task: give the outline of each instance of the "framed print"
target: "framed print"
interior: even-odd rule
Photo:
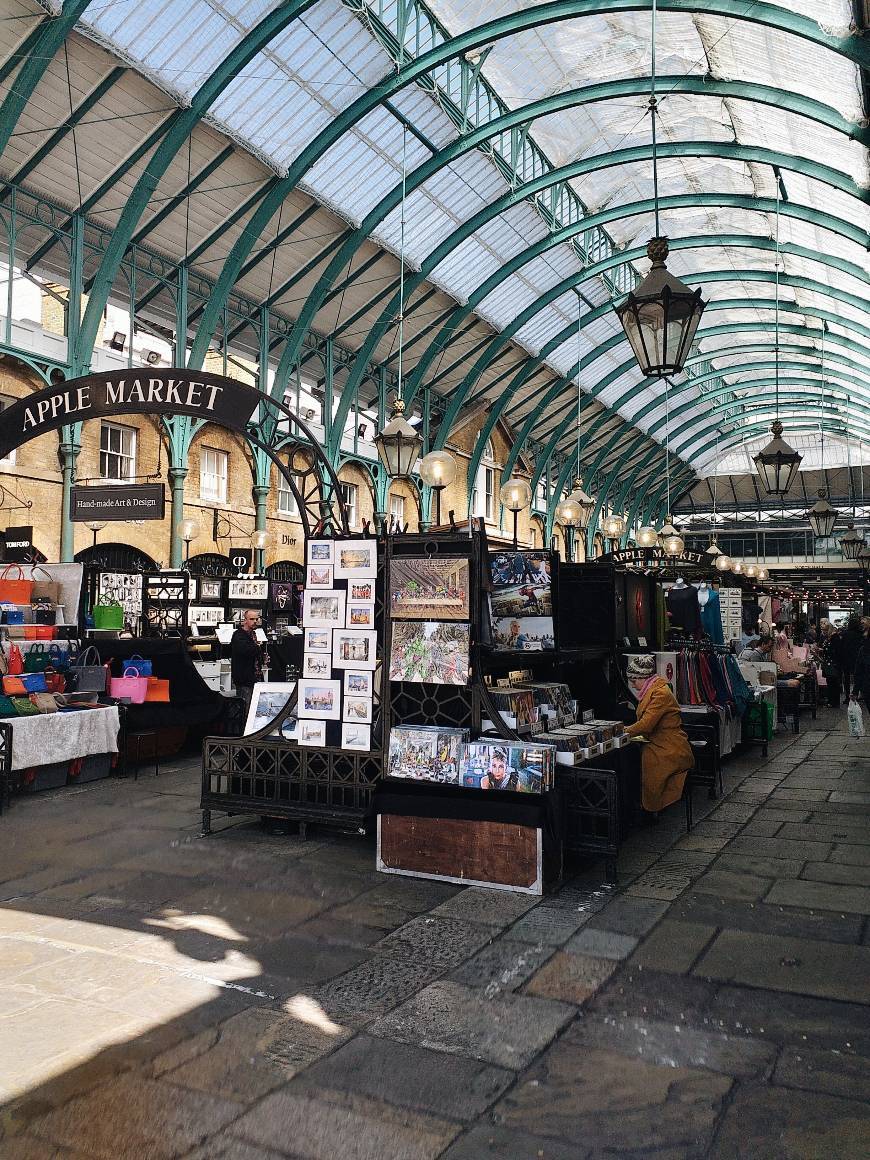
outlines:
[[[335,542],[335,579],[357,580],[361,578],[375,578],[377,573],[377,541],[373,539],[362,539],[358,540],[340,540]]]
[[[268,580],[262,579],[243,578],[245,579],[230,579],[228,583],[228,597],[229,601],[242,600],[267,601],[268,597]]]
[[[418,682],[457,685],[466,685],[468,681],[470,624],[414,621],[395,621],[392,626],[392,635],[390,665],[390,679],[396,681]]]
[[[311,720],[301,719],[298,723],[296,738],[299,745],[314,746],[326,746],[326,731],[325,720]]]
[[[329,679],[331,675],[331,657],[329,653],[323,652],[304,653],[302,676],[308,678],[316,678]]]
[[[221,601],[223,581],[219,579],[201,577],[199,580],[199,600],[204,602],[207,601]]]
[[[308,545],[308,552],[307,559],[309,564],[332,564],[334,559],[333,551],[334,547],[334,540],[309,540]]]
[[[281,612],[292,614],[294,610],[294,581],[270,581],[270,601],[273,608]]]
[[[351,580],[348,585],[348,600],[353,602],[368,603],[374,602],[374,579],[363,579],[361,580]]]
[[[551,584],[551,560],[548,553],[539,551],[499,553],[491,558],[492,591],[490,596],[493,642],[496,648],[513,651],[529,651],[552,650],[555,646]]]
[[[300,717],[321,720],[339,720],[341,704],[341,682],[337,680],[328,680],[304,678],[298,682],[298,708]]]
[[[304,596],[303,622],[306,627],[323,628],[343,628],[345,620],[345,606],[346,592],[342,590],[319,591],[306,589]]]
[[[296,688],[296,682],[260,682],[254,685],[244,731],[246,735],[259,731],[272,721],[283,710]]]
[[[354,696],[372,698],[374,685],[374,671],[359,671],[350,669],[345,671],[344,682],[344,694]]]
[[[343,722],[370,724],[372,720],[372,702],[371,698],[358,697],[346,695],[344,699],[342,718]]]
[[[188,622],[190,626],[198,626],[215,627],[224,621],[224,608],[219,605],[198,605],[190,604],[188,610]]]
[[[311,588],[331,589],[333,586],[333,566],[329,564],[311,564],[307,566],[306,587]]]
[[[368,724],[342,723],[341,748],[346,749],[369,751],[371,744],[371,726]]]
[[[468,730],[438,726],[397,726],[391,729],[386,773],[388,777],[433,781],[449,784],[457,784],[461,747],[468,737]]]
[[[440,621],[468,621],[470,617],[469,562],[467,558],[434,557],[428,558],[393,559],[390,572],[390,614],[393,619]]]
[[[375,607],[373,603],[356,603],[351,602],[347,603],[346,626],[347,628],[375,629]]]
[[[376,633],[372,631],[360,631],[353,629],[338,629],[333,633],[332,668],[374,669],[376,664]]]
[[[331,653],[332,649],[332,636],[331,631],[320,629],[306,629],[304,631],[304,638],[303,649],[305,653],[314,652]]]

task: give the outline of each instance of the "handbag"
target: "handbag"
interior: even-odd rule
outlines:
[[[74,680],[76,691],[104,693],[106,689],[107,679],[107,668],[100,663],[99,653],[94,646],[89,646],[69,668],[70,678]],[[92,657],[96,659],[97,663],[93,663]]]
[[[24,623],[24,613],[22,608],[5,601],[2,605],[2,623],[12,625],[20,625]]]
[[[12,645],[10,649],[7,668],[9,674],[15,675],[24,672],[24,660],[20,648],[16,645]]]
[[[23,571],[19,565],[10,564],[0,572],[0,602],[9,602],[15,604],[31,604],[34,580],[24,578]],[[18,574],[17,579],[11,575],[13,568]]]
[[[40,643],[32,646],[29,650],[24,661],[24,672],[28,673],[43,672],[48,666],[50,662],[49,655],[46,653],[44,644]]]
[[[34,603],[32,606],[32,623],[42,625],[55,625],[57,617],[57,610],[54,605],[46,602]]]
[[[123,662],[123,671],[126,676],[127,669],[131,667],[137,670],[137,675],[145,677],[149,677],[153,676],[152,660],[143,658],[138,654],[133,654],[129,659]]]
[[[0,694],[0,718],[11,717],[16,715],[15,705],[10,697],[4,694]]]
[[[49,692],[32,694],[29,699],[31,703],[35,706],[38,712],[45,714],[57,712],[58,706],[54,694]]]
[[[69,668],[71,658],[68,651],[63,649],[58,644],[54,643],[49,646],[48,653],[51,665],[57,672],[66,672]]]
[[[13,696],[10,699],[17,716],[26,716],[37,715],[40,711],[31,701],[29,696]]]
[[[109,684],[109,695],[114,699],[129,699],[132,704],[141,704],[145,702],[148,685],[148,678],[140,676],[136,669],[130,669],[127,673],[133,673],[137,675],[125,675],[121,677],[110,677]]]
[[[46,625],[38,624],[34,628],[35,636],[29,639],[34,639],[42,641],[55,639],[57,635],[57,628],[53,625]],[[25,627],[25,636],[27,639],[27,630]]]
[[[35,672],[33,673],[25,673],[15,676],[7,676],[2,678],[3,691],[8,695],[20,695],[47,691],[47,683],[43,672]]]
[[[55,605],[60,603],[61,590],[59,582],[53,580],[50,573],[38,565],[31,569],[31,577],[33,581],[32,598],[33,602],[41,599]],[[48,579],[42,580],[36,578],[36,572],[40,572]]]
[[[147,689],[145,697],[145,702],[153,702],[166,703],[170,702],[169,685],[170,683],[168,679],[164,679],[152,677],[147,677]]]
[[[44,674],[48,691],[53,694],[61,694],[65,692],[66,686],[66,677],[52,668],[48,667],[44,670]]]
[[[93,606],[92,611],[95,629],[119,630],[123,628],[123,607],[117,603],[98,603]]]

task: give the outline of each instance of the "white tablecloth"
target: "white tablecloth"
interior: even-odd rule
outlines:
[[[10,718],[5,718],[13,725],[12,770],[20,770],[92,755],[118,752],[119,714],[116,706],[96,709]]]

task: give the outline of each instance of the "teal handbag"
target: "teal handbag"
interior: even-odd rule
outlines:
[[[16,709],[11,697],[4,694],[0,694],[0,718],[13,717],[17,715]]]
[[[44,644],[38,643],[30,646],[26,654],[24,662],[24,673],[38,673],[43,672],[49,666],[50,660],[50,654],[46,652]]]
[[[15,713],[18,716],[38,715],[40,711],[32,702],[29,697],[23,696],[15,696],[10,699],[14,707]]]

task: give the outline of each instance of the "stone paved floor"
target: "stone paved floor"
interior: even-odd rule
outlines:
[[[219,836],[198,839],[196,765],[19,800],[0,820],[0,1156],[3,1160],[195,1158],[199,1160],[428,1160],[583,1160],[588,1157],[849,1159],[868,1156],[870,1079],[870,743],[848,741],[843,715],[826,712],[801,735],[776,741],[763,767],[756,752],[727,764],[725,800],[697,803],[704,817],[686,837],[679,808],[624,847],[619,889],[602,887],[595,867],[536,904],[527,897],[377,875],[371,847],[354,839],[276,837],[238,818]]]

